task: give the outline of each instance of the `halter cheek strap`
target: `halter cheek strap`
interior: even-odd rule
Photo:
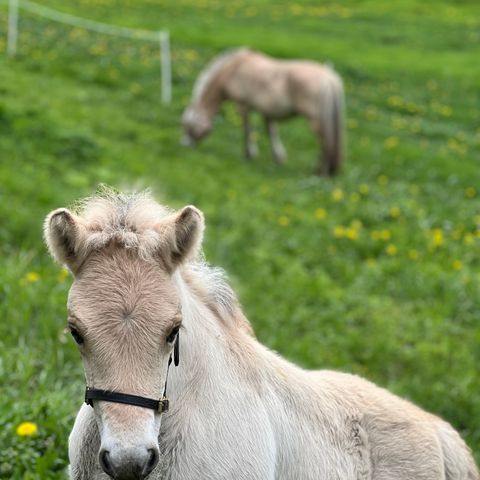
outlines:
[[[171,353],[168,363],[163,395],[161,399],[158,400],[145,397],[112,391],[91,388],[87,386],[85,392],[85,403],[93,408],[93,400],[99,400],[136,406],[138,406],[154,410],[160,414],[167,412],[169,409],[169,401],[166,396],[167,392],[167,385],[169,370],[172,360],[172,355]],[[178,366],[179,362],[179,334],[177,334],[175,341],[173,355],[173,361],[175,366]]]

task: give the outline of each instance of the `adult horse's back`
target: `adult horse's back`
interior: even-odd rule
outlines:
[[[116,480],[159,479],[178,480],[317,480],[321,479],[364,480],[480,480],[469,449],[452,427],[439,418],[357,376],[330,371],[305,371],[259,344],[222,272],[199,262],[204,222],[202,212],[191,206],[174,213],[146,196],[111,194],[87,200],[77,214],[63,208],[49,214],[44,228],[49,248],[56,260],[67,265],[75,276],[68,300],[68,326],[83,358],[87,384],[85,403],[78,414],[69,443],[72,480],[105,479],[105,473]]]
[[[280,140],[276,122],[298,115],[306,117],[309,121],[313,131],[320,140],[323,154],[323,163],[319,158],[318,174],[333,175],[339,171],[343,155],[343,85],[339,75],[332,68],[311,61],[295,60],[288,61],[275,59],[264,54],[247,49],[239,49],[225,52],[216,57],[207,65],[198,78],[193,91],[191,103],[183,114],[184,144],[191,144],[200,140],[212,129],[214,116],[223,101],[232,100],[238,105],[243,121],[245,140],[245,152],[247,159],[257,155],[257,147],[254,141],[250,120],[250,113],[255,110],[264,116],[270,140],[274,160],[282,164],[286,159],[286,152]]]

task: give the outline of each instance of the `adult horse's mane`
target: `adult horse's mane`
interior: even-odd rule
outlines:
[[[239,55],[249,50],[243,47],[239,48],[229,49],[222,52],[213,58],[202,70],[195,83],[192,94],[192,102],[198,99],[202,96],[210,81],[220,69],[235,59]]]
[[[75,253],[81,265],[92,252],[99,251],[114,243],[117,248],[123,248],[138,255],[142,259],[148,262],[158,262],[161,250],[166,241],[167,231],[161,227],[163,220],[176,213],[172,210],[159,204],[152,198],[149,192],[131,193],[118,193],[109,188],[102,188],[98,193],[75,204],[72,209],[80,226],[75,243]],[[203,252],[199,250],[182,265],[180,275],[184,281],[193,286],[195,291],[205,299],[207,304],[223,321],[241,325],[250,330],[248,322],[242,314],[235,294],[229,284],[224,270],[207,264],[204,259]],[[176,272],[174,277],[178,280]]]

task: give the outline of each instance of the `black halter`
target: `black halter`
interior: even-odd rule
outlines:
[[[93,400],[99,400],[138,406],[145,408],[153,409],[160,414],[167,412],[169,408],[169,401],[166,396],[167,390],[167,385],[169,369],[172,362],[172,353],[169,358],[163,394],[162,398],[158,400],[124,393],[105,390],[94,389],[87,386],[85,393],[85,403],[93,407]],[[173,361],[175,366],[178,366],[179,362],[179,334],[177,334],[175,341],[173,355]]]

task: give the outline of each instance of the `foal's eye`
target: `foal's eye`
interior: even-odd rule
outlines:
[[[173,342],[178,334],[180,327],[181,326],[177,326],[173,328],[170,333],[167,337],[167,339],[166,339],[168,343],[173,343]]]
[[[72,336],[76,343],[80,345],[84,343],[84,340],[80,333],[74,328],[73,327],[69,327],[70,332]]]

